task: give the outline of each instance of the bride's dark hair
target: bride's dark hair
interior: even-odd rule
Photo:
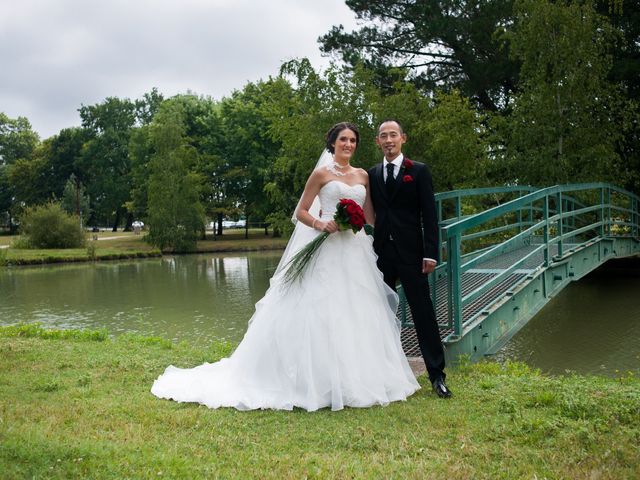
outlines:
[[[355,124],[348,122],[340,122],[332,127],[326,134],[326,148],[331,154],[335,153],[334,145],[340,132],[346,129],[353,131],[356,137],[356,147],[359,143],[360,135],[357,127]]]

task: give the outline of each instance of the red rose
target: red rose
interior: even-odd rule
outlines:
[[[404,175],[403,178],[403,182],[405,183],[409,183],[413,182],[413,177],[412,177],[409,175]]]
[[[346,206],[346,212],[351,216],[352,216],[357,213],[360,209],[360,207],[356,205],[352,204],[350,204]]]
[[[414,163],[409,159],[404,159],[403,164],[406,169],[409,169],[413,167]]]
[[[355,228],[360,229],[364,226],[365,221],[364,220],[361,216],[357,215],[353,217],[352,216],[351,222]]]

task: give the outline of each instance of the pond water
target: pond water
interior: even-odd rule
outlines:
[[[219,338],[235,343],[242,339],[256,302],[263,296],[281,255],[281,251],[252,253],[189,255],[123,262],[7,268],[0,270],[0,324],[40,322],[47,326],[62,328],[106,328],[115,335],[126,332],[160,336],[177,341],[185,340],[197,345],[206,345]],[[520,360],[549,373],[576,372],[615,375],[628,371],[640,372],[640,268],[611,270],[603,268],[566,288],[539,312],[495,357],[499,360]]]
[[[0,271],[0,324],[40,322],[47,326],[62,328],[106,328],[112,333],[131,332],[147,335],[156,335],[178,341],[185,340],[198,345],[203,345],[219,338],[237,343],[241,340],[256,303],[266,291],[269,279],[278,264],[281,251],[234,255],[189,255],[123,262],[101,262],[90,264],[51,265],[36,267],[11,268]]]
[[[560,374],[570,372],[600,374],[610,376],[626,375],[630,371],[636,375],[640,374],[640,270],[636,263],[628,268],[613,267],[606,265],[566,287],[554,298],[509,341],[495,357],[499,360],[509,359],[523,361],[548,373]]]

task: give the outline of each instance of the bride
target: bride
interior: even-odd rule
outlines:
[[[364,208],[368,223],[373,224],[373,211],[368,194],[368,176],[365,170],[352,167],[350,163],[359,141],[358,128],[351,123],[339,123],[328,131],[326,149],[308,180],[294,215],[297,225],[265,295],[258,303],[243,340],[229,358],[187,369],[170,366],[153,384],[151,392],[158,397],[183,402],[196,402],[212,408],[233,407],[239,410],[264,409],[292,410],[295,406],[311,412],[327,406],[336,411],[346,407],[368,407],[405,399],[420,388],[413,375],[401,346],[399,325],[395,315],[398,297],[384,282],[382,274],[377,268],[371,240],[364,232],[339,231],[333,216],[340,198],[352,199]],[[322,231],[330,233],[306,269],[302,278],[289,285],[284,285],[283,276],[293,255]]]

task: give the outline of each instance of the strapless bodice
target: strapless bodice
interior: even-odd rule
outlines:
[[[349,185],[343,182],[336,180],[331,180],[324,185],[320,190],[318,195],[322,211],[322,219],[332,218],[336,210],[336,207],[340,199],[350,199],[356,201],[362,208],[366,198],[366,187],[361,184]]]

